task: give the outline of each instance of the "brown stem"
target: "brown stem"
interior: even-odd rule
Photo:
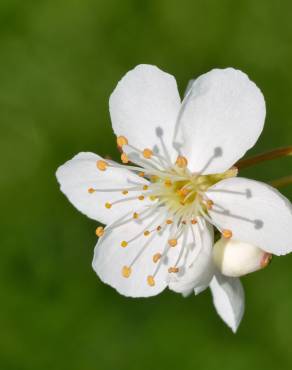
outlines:
[[[274,180],[270,181],[269,184],[276,188],[285,187],[283,186],[291,185],[292,183],[292,175],[288,176],[287,176]]]
[[[281,148],[280,148],[270,151],[245,159],[239,161],[234,165],[240,170],[265,161],[276,159],[278,158],[287,156],[292,155],[292,146]]]

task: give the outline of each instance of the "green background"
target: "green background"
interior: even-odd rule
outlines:
[[[292,144],[292,44],[291,1],[239,1],[103,0],[0,0],[0,194],[1,198],[0,315],[0,370],[69,370],[204,369],[290,369],[292,365],[292,255],[275,259],[269,268],[244,278],[247,302],[245,317],[237,334],[233,335],[215,313],[209,292],[186,299],[167,291],[157,297],[146,299],[127,299],[100,282],[90,267],[96,238],[94,232],[96,224],[76,211],[59,191],[54,172],[59,165],[80,151],[91,151],[118,157],[108,112],[108,99],[117,82],[125,72],[142,62],[154,64],[176,76],[181,92],[189,79],[216,67],[234,66],[245,71],[262,88],[267,104],[267,117],[265,130],[253,152],[258,152],[280,146]],[[287,158],[261,165],[241,174],[262,180],[268,180],[291,173],[291,159]],[[292,199],[291,187],[282,191]]]

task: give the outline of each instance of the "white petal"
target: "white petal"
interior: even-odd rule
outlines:
[[[174,77],[151,65],[138,65],[136,68],[128,72],[120,81],[110,97],[110,111],[113,129],[116,135],[122,135],[128,138],[129,143],[141,150],[145,148],[155,149],[155,145],[162,152],[161,141],[162,139],[169,152],[174,155],[175,151],[172,147],[172,140],[176,121],[181,104],[176,82]]]
[[[236,332],[239,325],[243,316],[245,304],[244,290],[240,281],[238,278],[225,277],[225,276],[217,274],[213,279],[210,285],[211,290],[213,297],[213,302],[215,307],[218,314],[227,325],[231,328],[234,333]]]
[[[221,181],[209,189],[206,195],[213,201],[215,205],[209,213],[214,221],[223,229],[231,230],[235,239],[255,245],[268,252],[278,255],[286,254],[292,251],[292,207],[290,202],[280,192],[268,185],[257,181],[240,178],[233,178]]]
[[[130,211],[134,212],[149,204],[148,200],[139,201],[137,197],[142,193],[137,191],[129,192],[128,195],[123,195],[121,191],[108,191],[111,189],[129,188],[135,186],[136,183],[141,184],[141,190],[143,185],[147,183],[144,179],[125,169],[108,167],[105,171],[99,171],[96,165],[97,161],[103,159],[99,156],[92,153],[80,153],[74,157],[63,165],[58,168],[56,175],[62,191],[68,198],[73,205],[81,212],[93,219],[106,224],[111,223]],[[111,209],[105,208],[105,202],[111,203],[120,199],[132,198],[133,197],[137,198],[136,199],[114,204]],[[91,194],[87,191],[90,188],[104,189],[104,191],[99,191]]]
[[[178,140],[183,137],[182,152],[188,158],[190,170],[197,172],[202,171],[206,174],[223,172],[228,169],[250,149],[256,142],[263,128],[265,116],[265,103],[262,93],[253,82],[249,80],[247,75],[238,70],[229,68],[225,69],[215,69],[199,77],[192,85],[183,102],[177,129]]]
[[[187,262],[183,261],[184,267],[182,273],[178,273],[174,279],[170,281],[169,288],[174,291],[180,293],[188,292],[189,290],[200,289],[209,285],[214,273],[214,268],[212,256],[213,238],[213,227],[205,222],[204,220],[201,220],[202,230],[199,229],[199,225],[197,223],[194,227],[195,240],[189,235],[189,239],[191,249],[187,256]]]
[[[148,236],[144,236],[143,231],[146,228],[150,230],[155,229],[161,223],[164,218],[164,214],[155,214],[147,219],[127,222],[110,231],[111,227],[110,225],[104,236],[100,239],[95,248],[93,267],[100,279],[114,288],[121,294],[132,297],[145,297],[157,295],[167,286],[167,282],[168,268],[177,257],[178,249],[169,247],[167,243],[171,226],[164,226],[160,232],[155,231]],[[149,286],[147,282],[147,277],[153,274],[158,266],[160,266],[155,277],[155,286]],[[157,253],[163,254],[165,248],[169,251],[160,262],[153,262],[153,256]],[[124,266],[131,267],[131,275],[127,278],[123,277],[121,272]],[[122,240],[128,241],[140,234],[134,241],[129,243],[125,248],[121,247]],[[132,266],[131,265],[134,260],[136,261]]]

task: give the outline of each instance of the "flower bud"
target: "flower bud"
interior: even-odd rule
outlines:
[[[220,271],[224,275],[232,277],[239,277],[261,269],[267,266],[270,262],[272,255],[255,246],[251,244],[231,239],[230,240],[222,238],[216,242],[213,249],[213,259],[216,266]]]

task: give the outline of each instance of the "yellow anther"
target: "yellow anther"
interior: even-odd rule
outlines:
[[[222,231],[222,234],[224,238],[229,239],[231,238],[233,234],[231,230],[227,229],[226,229]]]
[[[191,224],[195,225],[197,223],[196,219],[192,219],[191,222]]]
[[[145,173],[143,172],[139,172],[138,175],[140,177],[144,177],[145,175]]]
[[[174,247],[177,245],[177,239],[172,239],[168,240],[168,242],[169,246]]]
[[[108,202],[106,202],[105,205],[106,208],[109,209],[112,207],[112,204]]]
[[[144,185],[143,188],[143,190],[148,190],[149,186],[148,188],[148,185]]]
[[[156,182],[158,180],[158,176],[154,175],[151,175],[150,178],[151,182]]]
[[[164,182],[164,184],[167,188],[168,187],[172,186],[172,181],[168,179],[167,178]]]
[[[186,188],[182,188],[177,191],[177,192],[180,196],[184,197],[191,191]]]
[[[179,272],[179,268],[177,267],[170,267],[168,270],[169,273],[175,273]]]
[[[122,241],[121,244],[122,247],[124,248],[128,246],[128,242],[126,241]]]
[[[174,222],[170,219],[167,219],[166,221],[167,222],[165,223],[169,225],[173,223]]]
[[[88,194],[89,193],[91,194],[95,192],[95,189],[91,188],[89,188],[88,190]]]
[[[154,263],[157,263],[160,258],[161,258],[161,254],[159,253],[157,253],[153,255],[153,259],[152,257]]]
[[[144,236],[149,236],[150,235],[150,231],[149,230],[145,230],[144,232]]]
[[[128,141],[126,137],[124,136],[118,136],[117,139],[117,144],[119,148],[120,146],[120,148],[124,146],[122,145],[127,145],[128,143]]]
[[[108,163],[106,161],[102,160],[98,160],[96,163],[97,168],[101,171],[105,171],[108,165]]]
[[[176,161],[176,165],[181,168],[183,168],[187,167],[188,163],[187,159],[183,156],[178,156]]]
[[[147,148],[143,150],[143,154],[144,158],[149,159],[152,157],[153,153],[154,152],[150,149]]]
[[[122,271],[122,276],[126,278],[128,278],[131,274],[132,270],[131,267],[127,266],[123,266]]]
[[[207,200],[206,205],[207,209],[210,210],[211,210],[214,204],[215,203],[211,200]]]
[[[125,164],[127,164],[129,161],[127,154],[123,152],[121,155],[121,161]]]
[[[104,235],[104,228],[100,226],[98,227],[97,227],[95,231],[96,235],[96,236],[100,237]]]
[[[157,226],[156,230],[159,232],[162,228],[160,225],[158,226]]]
[[[140,218],[139,217],[139,214],[136,212],[133,213],[133,218],[136,219]]]
[[[148,198],[152,201],[154,201],[158,198],[156,196],[152,195]]]
[[[142,195],[141,195],[137,197],[139,198],[138,199],[142,201],[143,200],[146,198]]]
[[[155,281],[153,276],[149,275],[147,278],[147,282],[149,286],[154,286],[155,285]]]
[[[128,194],[128,190],[123,190],[122,193],[123,195],[127,195]]]

